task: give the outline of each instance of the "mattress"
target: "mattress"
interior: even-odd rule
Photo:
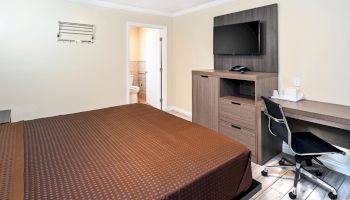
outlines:
[[[133,104],[117,107],[40,119],[23,122],[24,144],[24,199],[161,199],[231,199],[249,188],[252,182],[250,160],[250,151],[240,143],[216,132],[143,104]],[[13,142],[6,147],[11,149],[15,146]],[[6,181],[4,185],[11,185],[10,181]],[[7,169],[17,165],[12,163]],[[12,152],[10,157],[16,154]],[[20,187],[20,183],[14,182]]]
[[[23,182],[23,169],[24,165],[23,160],[24,157],[23,152],[23,145],[24,147],[23,138],[23,123],[15,123],[9,124],[0,125],[0,200],[13,199],[23,199],[23,191],[24,187]]]

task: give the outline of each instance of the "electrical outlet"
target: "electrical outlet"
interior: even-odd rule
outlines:
[[[293,80],[293,85],[296,87],[300,87],[301,83],[301,81],[300,77],[294,77]]]

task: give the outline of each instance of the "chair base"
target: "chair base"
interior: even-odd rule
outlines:
[[[301,174],[317,183],[322,187],[328,190],[329,191],[328,195],[330,199],[337,199],[337,192],[335,188],[324,181],[318,177],[316,176],[321,176],[322,172],[316,167],[312,167],[312,161],[310,160],[314,160],[320,165],[324,166],[322,162],[317,159],[317,156],[300,156],[296,155],[295,158],[295,164],[291,165],[286,165],[285,162],[292,163],[294,163],[285,158],[282,158],[279,162],[280,166],[266,166],[264,170],[262,171],[261,172],[262,176],[267,176],[269,170],[279,169],[293,171],[295,172],[294,185],[291,192],[289,193],[289,197],[294,200],[297,196],[297,185],[299,181],[300,177]],[[315,175],[308,171],[315,171]],[[304,162],[306,166],[301,164]]]

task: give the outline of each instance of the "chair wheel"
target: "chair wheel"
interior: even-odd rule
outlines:
[[[281,166],[285,165],[285,161],[283,160],[279,160],[278,164],[279,162],[279,166],[280,164]]]
[[[323,174],[321,171],[317,170],[315,172],[316,176],[322,176]]]
[[[331,192],[329,192],[328,195],[330,199],[337,199],[337,195],[335,195]]]
[[[289,195],[290,199],[296,199],[296,194],[293,194],[293,192],[289,192]]]
[[[312,161],[311,160],[307,160],[305,161],[307,166],[312,166]]]
[[[261,170],[261,175],[266,177],[268,174],[268,172],[263,170],[262,172]]]

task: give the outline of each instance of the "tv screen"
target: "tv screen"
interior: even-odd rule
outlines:
[[[236,24],[221,26],[214,27],[214,54],[221,55],[259,55],[261,50],[260,49],[260,21],[253,21],[251,22]]]

